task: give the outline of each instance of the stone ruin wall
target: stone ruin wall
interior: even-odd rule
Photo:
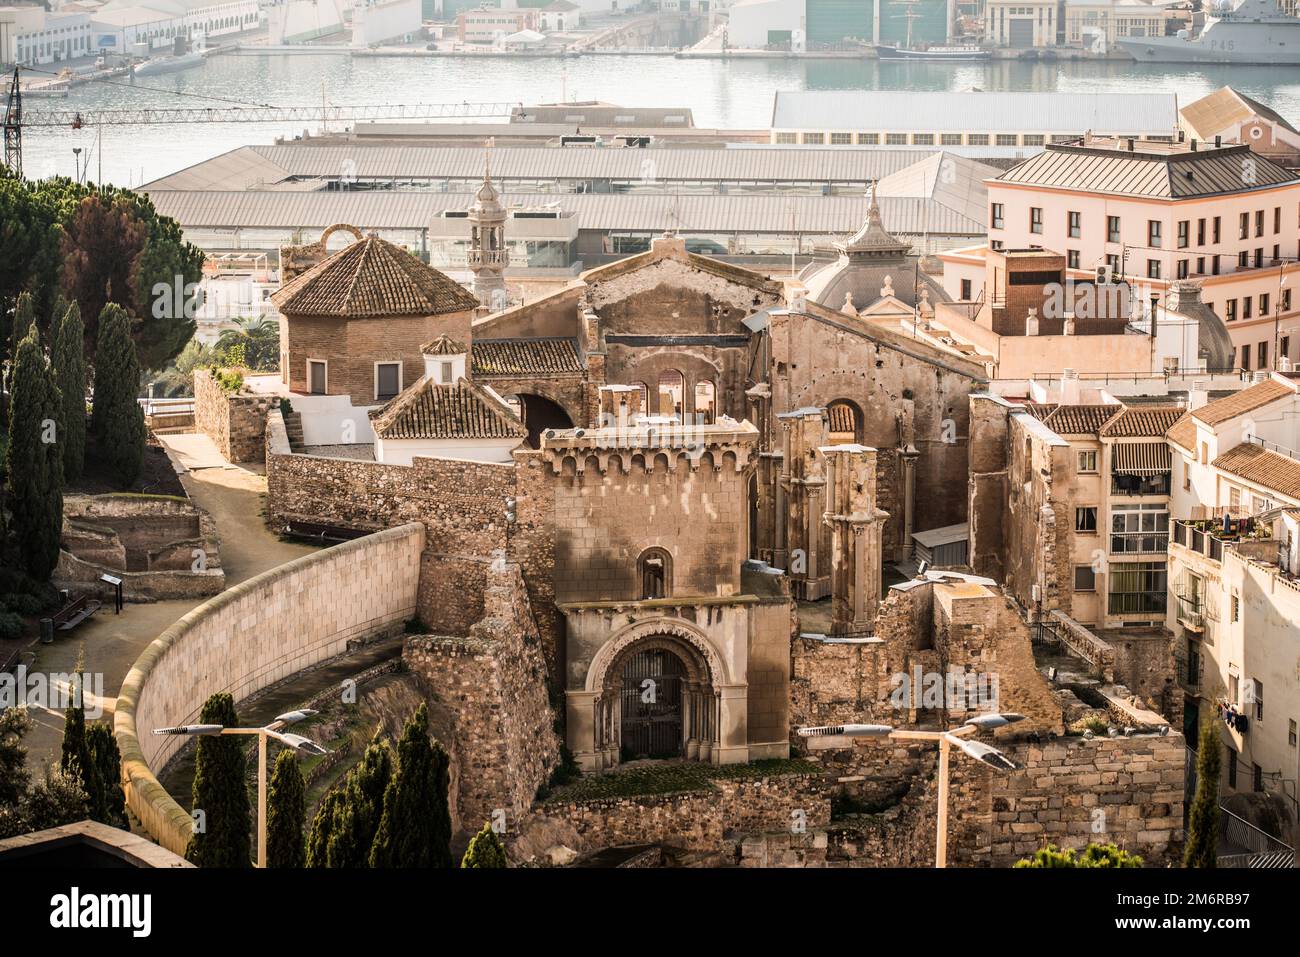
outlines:
[[[559,760],[560,741],[548,700],[545,664],[520,571],[516,565],[503,565],[488,572],[484,594],[485,614],[464,636],[423,636],[408,638],[402,656],[407,668],[424,679],[442,704],[455,715],[451,743],[459,767],[457,804],[462,825],[472,832],[494,819],[494,812],[503,812],[508,831],[516,828]]]
[[[226,460],[232,463],[262,462],[264,458],[265,431],[268,413],[279,404],[278,396],[233,394],[227,393],[216,381],[207,369],[195,369],[194,376],[195,410],[195,429],[210,438]]]

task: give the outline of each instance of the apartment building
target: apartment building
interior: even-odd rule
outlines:
[[[1065,0],[1064,8],[1066,45],[1079,46],[1101,52],[1111,48],[1117,38],[1157,36],[1165,35],[1166,10],[1139,0]]]
[[[1078,279],[1103,272],[1149,288],[1154,299],[1163,301],[1173,283],[1190,278],[1199,281],[1201,300],[1223,319],[1233,343],[1232,367],[1250,370],[1282,367],[1281,360],[1300,358],[1300,302],[1292,295],[1300,263],[1300,176],[1241,145],[1206,144],[1181,137],[1171,142],[1121,138],[1087,137],[1079,143],[1048,145],[1043,152],[986,183],[990,194],[988,244],[943,253],[945,289],[956,299],[968,288],[973,298],[982,297],[987,250],[1043,249],[1064,255],[1068,274]]]
[[[92,52],[90,14],[78,11],[48,12],[38,6],[18,6],[0,7],[0,65],[8,66],[15,63],[30,66],[44,65],[86,56]]]
[[[1172,518],[1168,575],[1171,595],[1165,622],[1174,635],[1187,727],[1194,732],[1198,718],[1212,713],[1225,756],[1223,783],[1227,792],[1266,791],[1281,795],[1294,817],[1300,769],[1296,722],[1300,721],[1300,574],[1300,405],[1300,381],[1290,375],[1274,373],[1236,394],[1192,407],[1166,434],[1175,470],[1170,502]]]
[[[517,9],[509,10],[485,7],[475,10],[466,10],[457,15],[457,36],[463,42],[482,44],[492,44],[505,37],[526,30],[536,30],[539,24],[538,11],[531,9]]]

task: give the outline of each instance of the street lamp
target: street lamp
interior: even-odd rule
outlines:
[[[972,758],[998,770],[1008,771],[1017,769],[1019,765],[1004,753],[982,742],[968,739],[977,731],[998,728],[1024,719],[1024,715],[1013,713],[990,713],[971,718],[959,727],[942,731],[898,729],[886,725],[864,724],[853,724],[807,727],[798,729],[797,733],[803,737],[841,736],[855,738],[936,741],[939,747],[939,781],[937,801],[936,868],[946,868],[949,777],[949,753],[953,744]]]
[[[153,733],[159,735],[202,736],[229,735],[258,735],[258,868],[266,868],[267,740],[272,738],[295,751],[313,755],[322,755],[330,752],[327,748],[301,735],[281,732],[282,728],[315,715],[318,711],[311,709],[299,709],[279,715],[267,725],[259,728],[232,728],[217,724],[196,724],[154,729]]]

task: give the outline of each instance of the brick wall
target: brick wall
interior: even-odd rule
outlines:
[[[278,397],[226,393],[206,369],[196,369],[194,373],[195,408],[195,428],[210,438],[227,461],[234,463],[263,461],[266,421],[269,410],[278,405]]]

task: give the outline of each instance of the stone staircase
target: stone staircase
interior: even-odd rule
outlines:
[[[290,449],[295,452],[301,449],[304,443],[301,413],[291,412],[283,416]]]

